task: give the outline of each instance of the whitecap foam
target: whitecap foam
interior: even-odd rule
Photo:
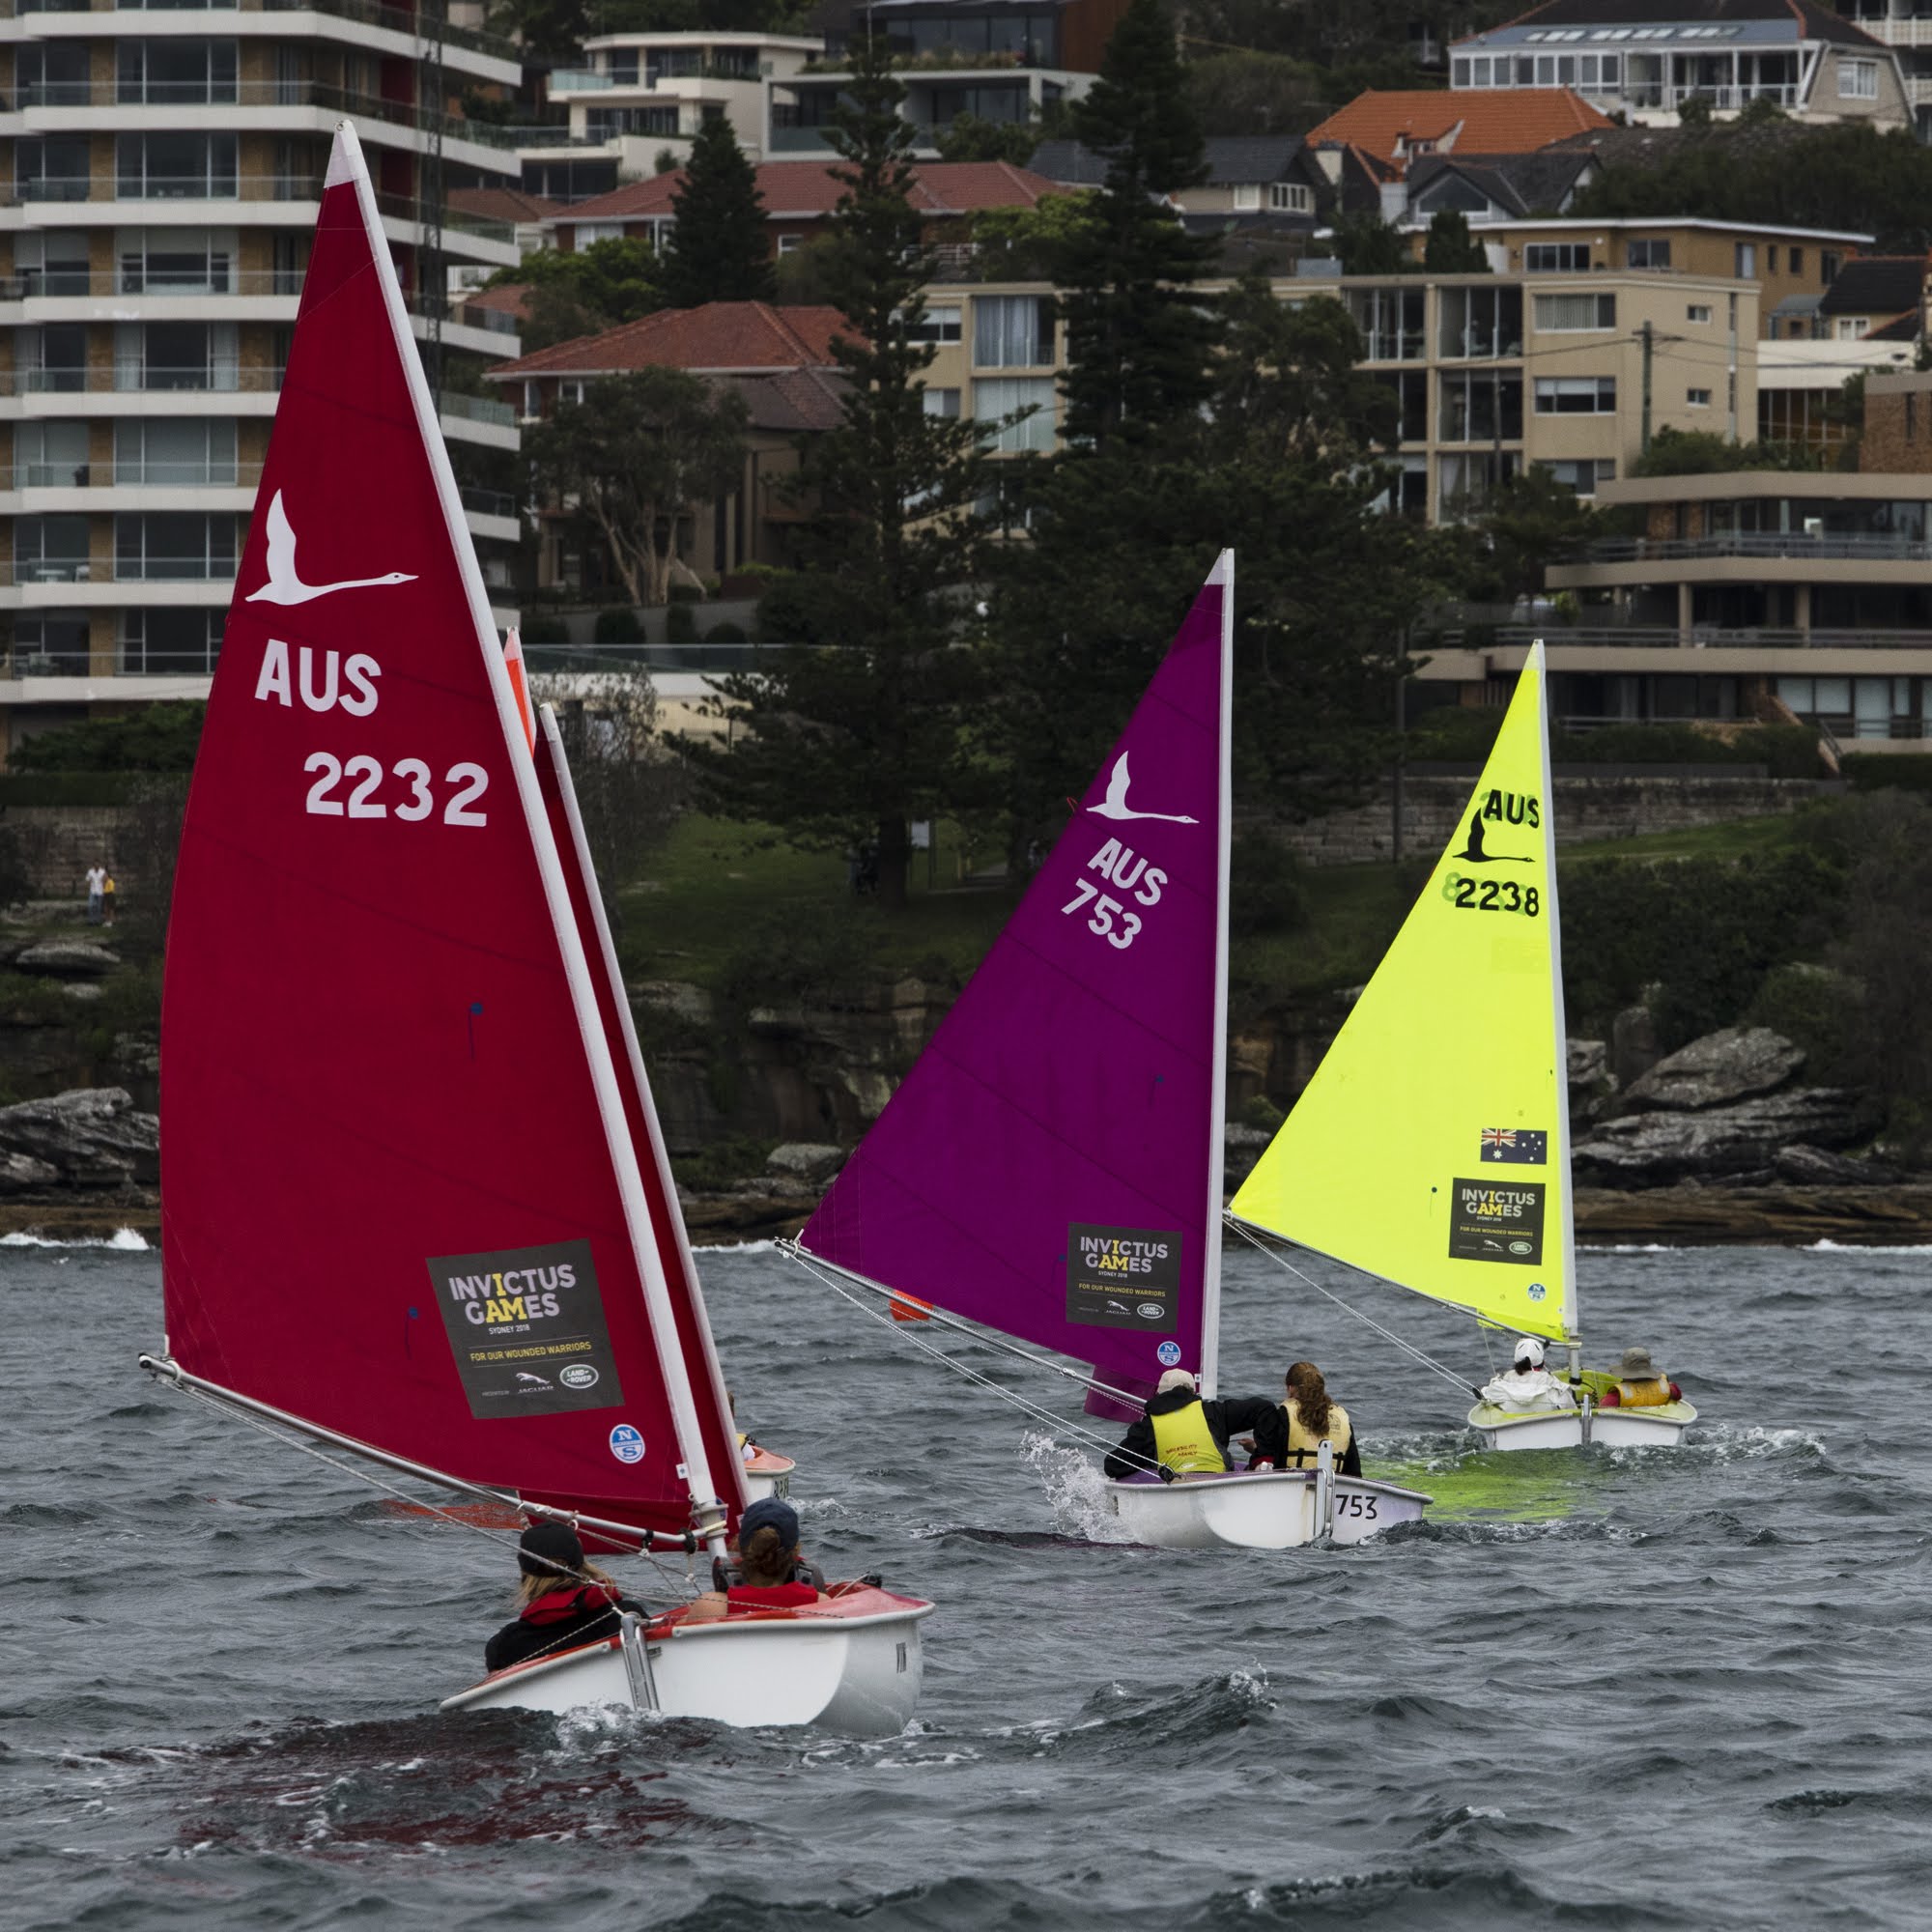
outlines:
[[[106,1238],[87,1237],[70,1239],[52,1238],[29,1232],[12,1232],[0,1236],[0,1247],[50,1249],[99,1249],[128,1252],[148,1252],[152,1245],[139,1232],[129,1227],[122,1227]]]
[[[1805,1253],[1833,1253],[1857,1256],[1885,1254],[1903,1255],[1921,1255],[1932,1251],[1932,1244],[1870,1244],[1835,1241],[1829,1238],[1822,1238],[1799,1250]]]
[[[753,1255],[768,1254],[776,1251],[776,1244],[772,1239],[763,1238],[734,1242],[707,1242],[695,1246],[695,1253],[699,1256],[714,1254]]]

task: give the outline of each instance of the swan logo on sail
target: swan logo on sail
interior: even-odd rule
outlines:
[[[1127,752],[1122,751],[1116,761],[1109,778],[1105,796],[1101,803],[1087,807],[1088,812],[1117,821],[1141,820],[1156,820],[1192,825],[1201,822],[1194,815],[1135,809],[1128,804],[1129,776]]]
[[[478,1420],[614,1406],[622,1400],[589,1243],[582,1240],[538,1247],[431,1259],[428,1269],[471,1412]]]
[[[1454,1259],[1534,1265],[1541,1264],[1545,1209],[1545,1183],[1528,1181],[1506,1186],[1484,1180],[1458,1178],[1454,1182],[1449,1255]]]
[[[244,600],[295,607],[342,590],[393,585],[417,581],[413,575],[393,571],[373,577],[345,580],[324,584],[308,584],[301,580],[297,565],[297,538],[285,506],[283,493],[278,489],[271,499],[268,515],[267,561],[269,581]]]
[[[1118,1327],[1172,1329],[1176,1324],[1181,1237],[1179,1233],[1076,1224],[1068,1230],[1066,1320],[1071,1322]]]

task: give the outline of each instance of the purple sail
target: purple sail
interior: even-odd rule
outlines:
[[[801,1245],[838,1267],[1002,1331],[1093,1363],[1104,1382],[1139,1394],[1169,1365],[1194,1369],[1211,1387],[1218,1304],[1225,1004],[1231,555],[1223,554],[1114,748],[994,947],[804,1232]]]

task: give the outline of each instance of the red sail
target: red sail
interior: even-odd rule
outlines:
[[[535,755],[541,792],[568,882],[572,911],[589,962],[599,1015],[622,1094],[626,1123],[637,1156],[674,1312],[680,1351],[694,1383],[709,1385],[712,1401],[699,1405],[706,1457],[716,1486],[734,1515],[745,1505],[743,1470],[724,1383],[660,1126],[577,803],[566,754],[554,711],[547,705],[535,729]]]
[[[556,848],[353,132],[343,130],[331,161],[279,410],[223,643],[186,816],[169,942],[163,1018],[164,1255],[169,1349],[189,1374],[448,1474],[652,1528],[682,1529],[712,1478],[704,1444],[726,1431],[709,1378],[684,1373],[648,1208],[562,862]]]

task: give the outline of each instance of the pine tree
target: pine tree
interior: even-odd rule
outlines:
[[[1099,78],[1070,116],[1077,138],[1107,159],[1105,185],[1091,200],[1092,220],[1069,238],[1057,265],[1070,365],[1064,383],[1066,435],[1074,443],[1104,451],[1117,442],[1145,444],[1171,424],[1192,416],[1210,394],[1217,322],[1191,286],[1210,270],[1215,243],[1189,235],[1163,198],[1206,177],[1205,142],[1185,91],[1174,32],[1158,0],[1132,0],[1103,54]]]
[[[768,634],[797,643],[771,668],[722,680],[724,713],[736,724],[728,753],[688,743],[720,810],[775,824],[799,845],[876,846],[881,903],[904,904],[912,821],[953,806],[963,724],[979,672],[972,654],[952,647],[958,599],[974,574],[978,543],[971,508],[981,488],[978,424],[926,412],[923,374],[935,352],[918,340],[936,261],[910,200],[912,134],[883,35],[853,42],[849,83],[833,128],[842,191],[824,248],[824,285],[847,326],[833,347],[846,382],[840,424],[802,444],[798,500],[811,511],[799,536],[801,570],[765,600],[761,615]]]
[[[754,170],[737,144],[728,120],[722,115],[706,120],[694,141],[682,183],[671,201],[675,221],[664,254],[660,281],[669,307],[690,308],[713,301],[771,300],[775,291],[768,223]]]

